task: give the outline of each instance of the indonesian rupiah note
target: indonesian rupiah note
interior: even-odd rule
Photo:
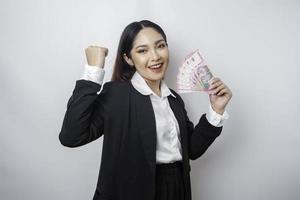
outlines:
[[[176,84],[178,93],[184,93],[198,91],[207,91],[210,85],[210,81],[212,80],[213,76],[209,68],[208,67],[206,62],[201,55],[198,49],[191,53],[187,56],[182,64],[179,68],[179,72],[178,72]]]

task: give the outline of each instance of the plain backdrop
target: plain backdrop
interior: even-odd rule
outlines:
[[[198,47],[209,64],[214,75],[221,78],[232,90],[233,97],[227,108],[230,117],[225,123],[222,133],[202,157],[195,161],[191,161],[192,168],[191,175],[193,200],[300,200],[300,139],[299,130],[300,96],[299,63],[300,42],[299,38],[300,10],[300,1],[294,0],[227,0],[187,0],[183,1],[167,0],[129,0],[125,1],[105,0],[1,0],[0,5],[0,136],[0,200],[63,200],[68,199],[81,200],[92,199],[95,190],[100,164],[103,137],[83,147],[70,149],[61,145],[58,138],[66,108],[67,102],[72,93],[76,80],[80,79],[86,62],[84,48],[92,44],[104,46],[110,49],[105,66],[106,72],[104,81],[110,80],[118,43],[122,30],[131,22],[147,19],[159,24],[166,31],[170,52],[170,63],[165,80],[170,88],[175,89],[176,76],[178,68],[185,56]],[[189,117],[195,123],[208,108],[209,100],[205,93],[198,92],[181,95],[185,102]]]

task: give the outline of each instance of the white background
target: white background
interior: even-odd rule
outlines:
[[[144,19],[148,19],[159,24],[166,31],[171,55],[166,80],[169,87],[175,89],[175,79],[178,67],[184,57],[193,50],[199,48],[210,65],[214,75],[219,77],[232,89],[233,97],[227,108],[230,118],[225,124],[221,135],[202,157],[192,163],[191,175],[193,200],[300,200],[300,144],[299,125],[300,97],[299,62],[300,42],[299,38],[300,12],[300,1],[294,0],[279,1],[235,0],[184,1],[164,0],[145,1],[135,0],[120,1],[108,0],[104,1],[96,0],[35,0],[1,0],[0,5],[0,124],[0,200],[35,200],[92,199],[96,185],[100,163],[103,138],[84,146],[74,149],[63,147],[58,139],[67,102],[72,93],[75,83],[81,76],[85,62],[84,48],[91,44],[109,47],[106,68],[105,82],[110,79],[120,34],[127,24]],[[190,119],[195,123],[207,109],[209,101],[207,95],[202,93],[182,94]]]

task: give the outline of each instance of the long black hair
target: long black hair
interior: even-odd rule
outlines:
[[[143,28],[150,27],[154,29],[159,33],[161,34],[167,44],[167,39],[165,34],[161,27],[158,25],[148,20],[144,20],[137,22],[133,22],[126,26],[121,36],[118,47],[117,54],[113,71],[112,78],[111,80],[114,81],[118,80],[121,81],[129,81],[132,77],[136,70],[134,66],[130,66],[126,61],[123,56],[124,52],[125,53],[127,57],[131,58],[130,52],[133,46],[133,42],[136,36]]]

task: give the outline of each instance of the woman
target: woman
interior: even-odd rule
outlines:
[[[188,117],[181,97],[173,90],[169,88],[163,80],[169,61],[169,53],[166,35],[158,25],[146,20],[129,24],[122,33],[118,49],[112,80],[102,85],[104,70],[105,57],[108,53],[108,49],[95,46],[91,46],[86,49],[88,63],[81,79],[77,80],[73,93],[68,102],[67,108],[59,138],[62,144],[69,147],[76,147],[84,145],[104,135],[100,170],[94,200],[186,200],[191,200],[190,171],[189,159],[194,160],[200,157],[220,134],[222,129],[222,123],[227,115],[225,108],[232,96],[230,89],[217,77],[212,80],[209,95],[211,105],[207,114],[203,114],[195,127]],[[101,92],[96,94],[102,88]]]

